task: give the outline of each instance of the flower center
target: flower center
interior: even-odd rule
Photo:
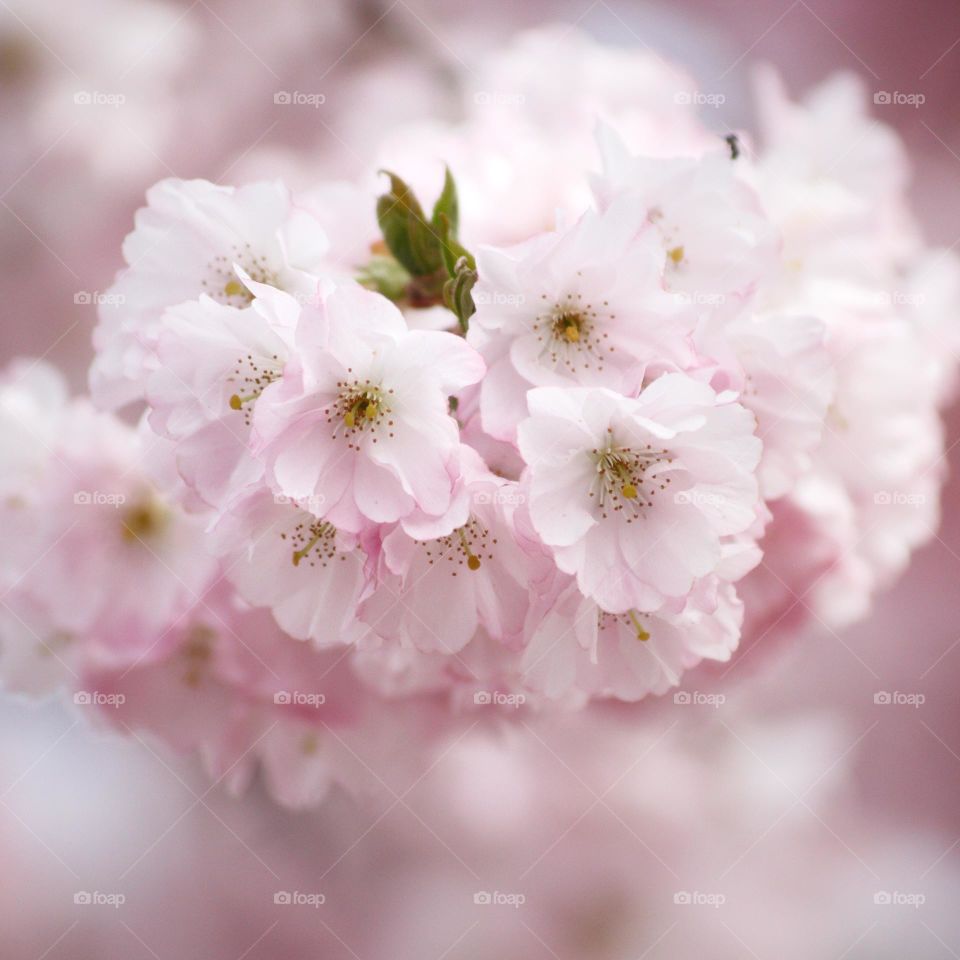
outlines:
[[[144,542],[159,535],[165,527],[169,518],[166,508],[155,498],[149,496],[124,511],[121,519],[123,539],[128,542]]]
[[[616,445],[611,436],[606,447],[589,451],[596,468],[595,479],[588,496],[597,500],[602,519],[628,508],[627,523],[632,522],[636,517],[645,515],[645,509],[653,506],[654,499],[658,492],[665,490],[671,482],[671,477],[660,478],[657,468],[661,465],[670,465],[673,461],[673,457],[668,450],[655,447],[650,443],[639,449]]]
[[[481,568],[483,559],[493,560],[493,549],[497,543],[497,538],[491,538],[486,528],[475,518],[471,518],[466,524],[444,537],[431,541],[420,541],[419,545],[424,548],[429,565],[433,566],[438,562],[446,562],[448,572],[455,577],[464,566],[470,571],[475,572]]]
[[[572,344],[580,341],[583,330],[587,323],[586,318],[578,312],[561,311],[554,318],[551,330],[554,339],[565,339]]]
[[[347,555],[338,551],[336,544],[336,527],[324,521],[310,520],[306,517],[289,532],[281,532],[280,537],[292,546],[292,563],[297,568],[304,560],[312,567],[318,564],[325,568],[328,562],[339,555],[341,559],[345,559]]]
[[[234,264],[239,265],[254,281],[279,288],[279,276],[270,268],[267,256],[254,253],[250,244],[246,242],[243,246],[232,245],[232,255],[215,257],[208,265],[208,276],[202,282],[203,292],[222,304],[239,308],[247,308],[252,302],[255,296],[239,279],[234,270]]]
[[[239,359],[230,381],[240,384],[238,391],[230,396],[229,405],[232,410],[244,412],[244,420],[249,427],[251,421],[252,405],[266,387],[281,376],[281,364],[278,355],[274,354],[268,363],[264,363],[259,359],[255,360],[251,353]]]
[[[369,435],[372,443],[378,443],[381,427],[385,427],[389,438],[393,438],[395,422],[391,415],[390,397],[393,393],[393,389],[385,390],[368,380],[360,381],[355,380],[337,382],[338,398],[327,408],[327,422],[333,426],[333,436],[344,435],[350,448],[359,449],[359,440],[364,436]]]
[[[614,320],[616,314],[608,313],[602,314],[589,303],[583,302],[582,294],[568,294],[548,311],[537,316],[531,327],[542,345],[540,357],[555,367],[565,367],[569,373],[574,374],[592,368],[602,372],[605,355],[614,352],[615,348],[608,344],[609,334],[603,330],[601,321],[605,319]],[[608,303],[604,301],[602,306],[607,307]]]
[[[650,640],[651,634],[645,627],[637,611],[631,609],[623,614],[611,614],[601,610],[599,614],[599,627],[601,631],[618,622],[628,625],[634,633],[638,641],[643,642]]]

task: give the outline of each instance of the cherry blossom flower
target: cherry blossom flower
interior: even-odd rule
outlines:
[[[477,265],[481,276],[474,297],[478,307],[471,324],[470,339],[488,358],[489,372],[481,386],[481,412],[484,429],[497,439],[512,440],[524,412],[523,395],[532,386],[570,385],[603,386],[629,395],[638,391],[648,366],[685,368],[695,361],[690,337],[697,317],[663,288],[662,279],[667,258],[658,234],[647,221],[646,207],[627,196],[613,202],[604,213],[587,211],[571,229],[541,236],[508,250],[481,249]]]
[[[721,559],[723,539],[746,531],[755,523],[758,505],[757,481],[754,473],[761,452],[753,415],[734,400],[682,374],[667,374],[654,381],[634,400],[600,389],[537,388],[529,393],[530,417],[521,423],[517,440],[528,466],[529,508],[534,530],[551,549],[561,571],[576,575],[579,588],[610,613],[624,613],[631,609],[655,610],[669,598],[686,597],[696,581],[715,570]]]
[[[25,508],[33,534],[28,548],[16,558],[21,569],[10,589],[14,600],[21,600],[42,625],[40,640],[53,635],[79,639],[88,655],[124,661],[159,650],[166,630],[202,591],[214,573],[215,564],[204,545],[202,519],[188,517],[154,487],[144,472],[144,436],[80,399],[67,404],[57,417],[56,434],[43,452],[48,460]]]
[[[359,287],[341,285],[323,296],[319,304],[304,311],[296,332],[297,356],[289,362],[282,379],[267,386],[258,399],[253,418],[255,452],[267,465],[268,479],[276,491],[298,502],[309,503],[318,519],[326,519],[339,528],[356,532],[367,522],[392,523],[416,509],[435,516],[447,511],[458,472],[459,441],[456,423],[448,413],[450,395],[481,378],[485,368],[479,355],[458,336],[441,332],[408,330],[399,310],[383,297]]]
[[[324,647],[350,644],[367,632],[357,620],[357,609],[367,587],[366,560],[355,535],[339,531],[328,521],[317,519],[311,511],[281,495],[260,489],[239,502],[220,521],[216,532],[214,548],[225,557],[225,574],[242,598],[255,607],[270,607],[279,626],[293,637]]]
[[[656,158],[633,155],[616,131],[604,125],[599,134],[604,171],[594,184],[600,206],[606,207],[625,192],[645,205],[647,219],[656,231],[667,256],[666,284],[682,301],[710,303],[732,297],[744,297],[754,292],[761,281],[775,272],[778,263],[780,239],[774,226],[764,213],[758,196],[739,173],[740,160],[732,161],[726,145],[699,157]]]
[[[574,581],[564,577],[565,586],[538,607],[521,664],[525,683],[554,699],[576,690],[588,695],[634,701],[652,693],[661,694],[679,683],[683,672],[705,659],[727,661],[738,644],[743,608],[732,585],[709,576],[698,583],[688,598],[669,602],[654,613],[606,613],[578,590]]]
[[[158,365],[151,354],[161,316],[166,309],[205,294],[221,304],[242,309],[249,306],[255,295],[233,268],[238,266],[255,281],[295,293],[310,294],[317,283],[309,274],[320,269],[329,246],[324,231],[310,214],[294,205],[288,190],[280,183],[257,183],[238,188],[218,186],[203,180],[168,180],[158,183],[147,193],[147,206],[137,212],[135,229],[124,242],[125,267],[99,306],[99,323],[93,336],[97,354],[90,373],[91,391],[99,404],[118,407],[141,396],[143,375]]]
[[[379,553],[383,570],[378,588],[364,605],[360,616],[376,634],[426,652],[458,653],[473,637],[481,624],[496,641],[509,642],[521,638],[529,601],[529,581],[536,578],[534,563],[518,544],[513,525],[513,514],[523,497],[518,485],[495,477],[472,451],[465,450],[462,456],[464,473],[448,512],[440,518],[412,515],[381,534]]]
[[[245,274],[241,275],[256,297],[248,310],[225,305],[205,295],[166,310],[162,317],[156,339],[157,368],[149,377],[146,393],[150,409],[149,424],[161,435],[175,441],[175,456],[180,475],[210,506],[221,506],[261,479],[264,467],[250,452],[250,428],[253,405],[267,385],[280,377],[290,352],[294,325],[300,308],[294,298],[269,286],[253,283]]]

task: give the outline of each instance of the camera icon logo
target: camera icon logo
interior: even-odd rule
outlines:
[[[691,904],[692,900],[691,894],[687,891],[679,891],[674,894],[673,899],[674,904],[679,905],[687,905]]]
[[[877,105],[887,105],[892,103],[892,97],[890,93],[886,91],[878,91],[874,93],[873,101]]]
[[[892,898],[890,893],[886,891],[879,891],[874,894],[874,905],[890,905],[892,902]]]
[[[273,900],[275,905],[290,905],[292,902],[292,896],[290,892],[286,891],[279,891],[274,893]]]
[[[488,691],[477,691],[474,695],[474,701],[475,705],[488,705],[492,703],[492,694]]]
[[[689,705],[691,702],[691,694],[687,691],[676,691],[673,696],[673,702],[678,705]]]
[[[90,705],[92,702],[92,696],[90,692],[84,691],[79,691],[74,694],[73,700],[76,705]]]
[[[890,693],[886,691],[881,691],[874,694],[873,700],[875,705],[889,705],[892,701],[892,697]]]
[[[292,101],[292,97],[290,93],[286,91],[279,91],[274,94],[273,102],[277,105],[289,105]]]
[[[491,894],[486,891],[479,891],[474,894],[473,901],[475,905],[487,905],[491,904],[492,900]]]
[[[74,904],[79,905],[90,905],[92,902],[92,897],[90,893],[85,891],[75,892],[73,899]]]
[[[292,696],[290,692],[286,691],[279,691],[274,694],[274,703],[278,705],[288,705],[292,703]]]

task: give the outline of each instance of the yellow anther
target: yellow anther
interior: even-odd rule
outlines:
[[[241,398],[238,394],[235,394],[230,397],[229,404],[232,409],[238,411],[242,409],[243,400]]]
[[[371,402],[366,405],[364,412],[365,417],[369,420],[375,420],[379,412],[378,405],[375,403]]]
[[[668,255],[675,265],[679,265],[684,256],[684,247],[680,245],[668,251]]]
[[[566,339],[571,343],[579,342],[580,338],[580,329],[574,324],[570,324],[565,327],[564,332]]]
[[[634,610],[630,610],[629,615],[636,632],[637,639],[644,642],[650,639],[650,633],[644,629],[637,616]]]
[[[473,571],[479,570],[481,564],[480,558],[473,554],[469,554],[467,562],[468,568]]]
[[[356,420],[355,414],[353,410],[348,410],[344,416],[344,422],[347,427],[352,428],[355,426]]]
[[[638,491],[635,485],[631,483],[627,483],[622,486],[621,492],[623,497],[631,500],[636,499],[638,495]]]
[[[242,296],[246,294],[246,289],[237,279],[231,279],[224,285],[224,293],[228,296]]]

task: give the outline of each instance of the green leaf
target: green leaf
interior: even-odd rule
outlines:
[[[410,187],[398,176],[389,171],[382,171],[390,178],[390,191],[377,199],[377,217],[385,243],[392,256],[376,258],[361,273],[359,281],[396,301],[404,300],[410,306],[423,307],[442,302],[456,315],[465,333],[475,308],[471,291],[477,280],[476,260],[458,240],[459,204],[456,184],[450,169],[446,168],[443,189],[433,208],[430,221],[426,220],[423,209]]]
[[[469,320],[476,310],[472,295],[472,290],[478,279],[477,272],[465,256],[458,259],[454,273],[443,286],[443,299],[446,306],[458,317],[462,331],[466,333],[469,326]]]
[[[449,167],[445,167],[445,173],[444,186],[440,196],[433,207],[432,222],[440,231],[441,236],[448,235],[453,237],[457,236],[459,225],[459,208],[457,188]],[[441,230],[444,219],[448,226]]]
[[[426,276],[438,272],[443,265],[440,237],[435,226],[426,220],[422,208],[412,191],[402,179],[388,171],[384,171],[390,179],[391,187],[390,192],[379,197],[377,203],[377,218],[386,244],[397,261],[414,277]]]
[[[441,245],[441,251],[444,263],[448,276],[454,277],[457,271],[457,264],[460,259],[466,259],[471,270],[476,268],[475,259],[462,245],[457,238],[450,222],[446,215],[441,213],[439,219],[439,225]]]

